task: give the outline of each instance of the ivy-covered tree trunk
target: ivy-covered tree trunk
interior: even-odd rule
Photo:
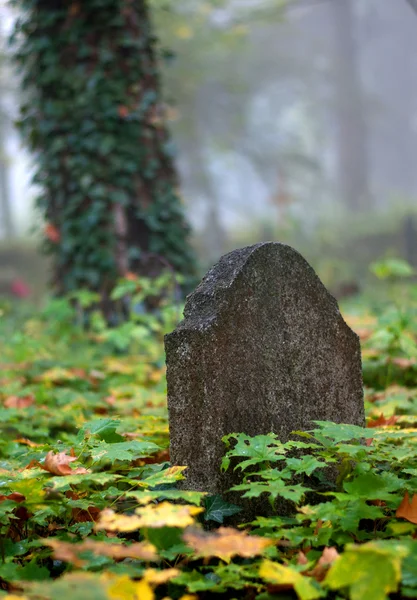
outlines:
[[[14,0],[24,12],[15,29],[16,56],[23,69],[23,84],[29,99],[22,109],[21,125],[36,155],[38,168],[35,181],[41,188],[38,204],[47,221],[45,245],[53,256],[55,290],[60,294],[79,288],[86,288],[100,292],[104,305],[108,305],[109,293],[118,278],[129,272],[153,276],[168,267],[190,278],[195,272],[194,256],[188,242],[189,229],[184,219],[173,161],[173,147],[164,122],[154,38],[146,0]]]

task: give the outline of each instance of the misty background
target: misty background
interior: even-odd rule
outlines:
[[[296,247],[318,270],[325,283],[334,291],[365,286],[370,261],[386,256],[400,256],[417,266],[417,115],[417,11],[410,0],[295,0],[286,3],[278,0],[228,0],[216,1],[176,0],[175,4],[154,0],[150,4],[163,58],[163,83],[169,126],[174,139],[184,207],[194,230],[193,240],[204,270],[222,254],[238,246],[266,240],[284,241]],[[31,185],[32,161],[14,125],[21,101],[18,76],[11,63],[7,40],[17,13],[0,0],[0,283],[16,275],[24,277],[41,293],[47,277],[47,262],[36,253],[42,224],[34,208],[37,190]]]

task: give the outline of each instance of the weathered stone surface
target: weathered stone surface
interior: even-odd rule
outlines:
[[[225,256],[209,271],[195,291],[188,297],[184,313],[185,318],[173,332],[165,337],[171,446],[171,459],[174,464],[188,466],[186,488],[222,494],[236,482],[236,474],[219,472],[224,449],[221,437],[232,432],[243,432],[252,435],[274,432],[285,442],[293,430],[312,428],[313,419],[364,425],[364,415],[360,347],[358,337],[344,322],[335,300],[327,291],[313,270],[299,253],[288,246],[278,243],[262,243],[235,251]]]

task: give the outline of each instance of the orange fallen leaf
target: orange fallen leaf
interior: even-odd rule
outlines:
[[[46,223],[44,230],[45,237],[51,241],[52,243],[56,244],[60,242],[61,236],[59,229],[54,225],[50,223]]]
[[[396,511],[396,517],[405,519],[412,523],[417,524],[417,494],[414,494],[412,499],[410,503],[408,491],[406,491],[403,499],[400,505]]]
[[[7,500],[11,500],[19,503],[25,501],[26,497],[18,492],[14,492],[8,495],[0,495],[0,502]]]
[[[14,442],[31,447],[38,447],[43,445],[44,444],[39,444],[34,442],[27,438],[18,438],[14,440]]]
[[[34,403],[35,399],[31,394],[26,396],[9,396],[3,403],[6,408],[12,408],[21,409],[26,408],[30,406]]]
[[[79,558],[79,554],[90,550],[94,555],[106,556],[118,560],[122,560],[126,558],[140,559],[146,561],[157,561],[157,556],[155,546],[145,542],[134,543],[130,545],[114,544],[86,539],[81,543],[76,544],[52,538],[45,538],[42,542],[53,549],[53,554],[55,559],[65,561],[80,567],[85,563]]]
[[[406,368],[417,365],[416,364],[416,360],[415,358],[411,358],[395,357],[397,358],[392,358],[390,362],[398,367],[406,369]]]
[[[57,454],[55,454],[51,451],[46,454],[44,464],[40,466],[45,470],[55,475],[63,476],[70,475],[81,474],[85,474],[89,472],[88,470],[83,467],[79,467],[73,470],[68,464],[77,460],[76,457],[67,455],[64,451]]]
[[[385,418],[383,414],[381,413],[379,417],[375,419],[368,421],[367,426],[369,428],[387,426],[393,425],[397,422],[398,418],[398,417],[394,415],[388,418]]]
[[[274,540],[262,537],[248,535],[246,532],[226,527],[220,527],[216,532],[210,533],[197,529],[188,529],[183,536],[184,541],[191,547],[198,556],[205,557],[217,557],[227,562],[234,556],[251,557],[262,554],[266,547],[274,544]]]

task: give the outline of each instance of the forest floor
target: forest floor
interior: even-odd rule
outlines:
[[[130,600],[234,598],[252,600],[336,598],[376,600],[417,597],[417,312],[414,294],[405,293],[400,307],[396,301],[376,308],[358,303],[344,315],[362,340],[367,429],[320,422],[315,430],[283,445],[273,436],[248,437],[237,434],[227,453],[243,461],[241,491],[251,498],[266,493],[272,502],[281,497],[294,503],[294,515],[259,517],[255,522],[235,528],[228,526],[228,518],[239,510],[221,498],[177,489],[176,482],[185,476],[185,468],[170,466],[163,335],[179,318],[178,306],[167,305],[159,316],[140,315],[110,331],[98,314],[89,333],[75,323],[79,317],[67,300],[54,300],[41,312],[14,311],[8,303],[1,304],[0,416],[0,599],[61,600],[66,597],[84,600]],[[325,479],[330,462],[338,469],[337,482]],[[78,299],[85,307],[90,298],[80,295]]]

